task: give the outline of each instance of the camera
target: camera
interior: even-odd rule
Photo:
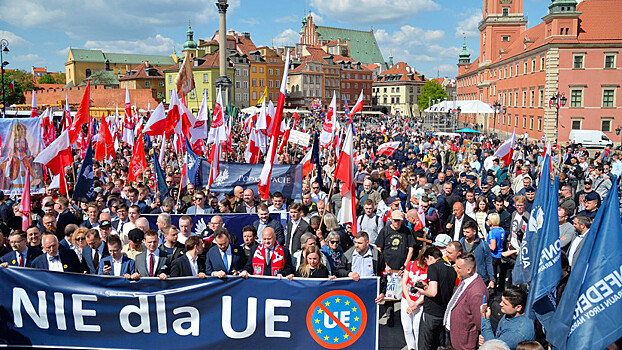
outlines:
[[[425,285],[420,281],[417,281],[414,286],[410,288],[410,292],[412,293],[416,293],[419,291],[415,288],[424,289],[425,289]]]

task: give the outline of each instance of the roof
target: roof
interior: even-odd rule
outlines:
[[[394,81],[415,82],[425,82],[426,80],[424,76],[419,73],[415,71],[415,69],[409,66],[404,62],[399,62],[391,67],[377,76],[376,82],[390,82]]]
[[[86,80],[85,80],[76,86],[85,86],[88,79],[92,80],[91,81],[91,85],[108,85],[106,86],[114,85],[119,86],[119,78],[117,74],[110,70],[101,70],[95,72]]]
[[[234,41],[236,45],[236,49],[240,52],[247,55],[251,51],[253,51],[257,49],[255,45],[252,40],[248,37],[239,34],[235,32],[230,31],[226,36],[226,41]],[[219,41],[219,31],[217,30],[212,38],[210,42],[215,41],[217,44]],[[206,45],[208,44],[203,44]]]
[[[112,64],[131,64],[138,65],[148,60],[153,65],[162,66],[166,66],[174,64],[172,57],[167,55],[148,55],[134,54],[112,53],[105,53],[100,50],[88,50],[71,48],[70,51],[74,61],[79,62],[92,62],[105,63],[107,59]]]
[[[153,79],[164,78],[164,75],[162,71],[152,66],[146,62],[144,62],[134,70],[132,74],[128,74],[118,79],[121,80],[144,79]],[[131,72],[126,72],[129,73]]]
[[[372,31],[363,31],[347,29],[335,28],[331,27],[317,26],[316,29],[319,39],[325,41],[331,41],[339,39],[346,39],[350,40],[350,56],[356,60],[363,63],[380,63],[385,62],[376,40]]]
[[[307,73],[318,74],[322,74],[322,72],[321,71],[309,70],[305,69],[307,64],[306,60],[305,62],[304,62],[294,69],[290,70],[289,73]]]

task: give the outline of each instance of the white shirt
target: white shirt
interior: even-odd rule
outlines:
[[[153,268],[154,278],[155,276],[158,264],[159,258],[159,249],[157,249],[152,253],[147,250],[146,259],[146,266],[147,272],[149,272],[150,266],[150,259],[151,259],[150,255],[153,254],[154,258],[154,266]]]
[[[317,202],[321,200],[324,201],[325,204],[328,197],[326,193],[322,191],[318,191],[320,192],[316,194],[316,193],[312,191],[311,194],[312,201],[316,204],[317,204]]]
[[[467,214],[463,214],[461,218],[459,219],[456,217],[454,224],[454,235],[453,239],[454,241],[458,241],[460,238],[460,232],[463,220],[464,220],[464,216]]]
[[[227,273],[228,273],[229,270],[231,265],[232,258],[231,245],[229,245],[225,253],[223,251],[219,249],[219,252],[222,260],[223,259],[223,255],[226,254],[227,258],[227,271],[224,272]]]
[[[190,263],[191,268],[193,277],[198,275],[198,269],[197,258],[193,258],[190,254],[185,254]]]
[[[291,236],[288,243],[288,247],[290,248],[290,253],[294,253],[291,250],[293,245],[294,233],[296,231],[297,227],[300,223],[302,219],[303,218],[300,218],[296,221],[291,221]]]
[[[64,272],[63,265],[60,259],[60,257],[58,254],[58,259],[56,259],[52,261],[49,260],[50,256],[50,255],[46,253],[46,259],[48,259],[48,269],[49,271],[53,271]]]
[[[186,240],[190,237],[196,235],[195,233],[192,233],[187,237],[180,233],[178,235],[178,239],[177,241],[182,244],[185,244]]]
[[[384,226],[383,219],[379,216],[374,214],[374,215],[370,217],[365,214],[362,214],[357,221],[359,228],[357,230],[367,232],[369,236],[369,242],[375,243],[379,233]]]
[[[457,302],[469,285],[471,283],[478,277],[478,273],[476,272],[475,271],[474,275],[464,280],[464,285],[460,291],[460,293],[455,296],[456,303],[451,307],[454,308],[457,303]],[[447,330],[450,330],[450,321],[452,312],[449,312],[446,322],[444,325]]]
[[[116,261],[113,259],[112,258],[113,275],[116,276],[121,276],[122,260],[121,258],[119,261]],[[156,265],[155,266],[154,264],[154,270]],[[148,269],[148,264],[147,267]]]
[[[573,265],[574,255],[577,254],[577,251],[580,244],[585,237],[587,233],[589,230],[587,232],[582,235],[577,235],[572,242],[569,249],[568,254],[568,258],[570,266],[572,266]]]
[[[104,248],[104,244],[107,244],[103,242],[102,242],[97,250],[97,251],[99,255],[99,261],[101,261],[103,253]],[[91,249],[92,258],[94,259],[95,255],[95,250],[93,249]]]

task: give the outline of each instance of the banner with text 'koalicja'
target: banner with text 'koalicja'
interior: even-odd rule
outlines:
[[[25,268],[0,268],[0,345],[41,347],[125,349],[304,349],[377,349],[377,307],[374,300],[378,292],[378,278],[364,278],[357,282],[350,279],[330,280],[258,278],[231,277],[223,279],[209,277],[203,280],[195,277],[160,280],[152,277],[130,282],[121,277],[96,276],[36,270]]]

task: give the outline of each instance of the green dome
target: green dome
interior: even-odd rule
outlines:
[[[192,50],[197,49],[197,44],[193,39],[193,32],[190,26],[189,27],[186,33],[187,35],[187,40],[185,43],[184,41],[183,50]]]
[[[470,54],[468,50],[467,49],[466,42],[464,42],[463,45],[462,50],[459,55],[460,58],[462,59],[462,58],[466,59],[470,59]]]

